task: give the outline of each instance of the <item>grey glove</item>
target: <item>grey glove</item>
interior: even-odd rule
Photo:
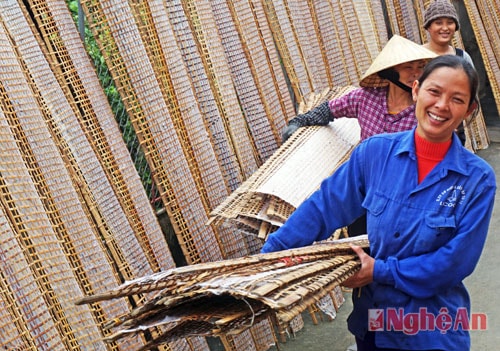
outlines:
[[[333,115],[331,114],[328,101],[327,101],[310,110],[291,119],[287,127],[284,128],[282,135],[282,141],[284,142],[299,128],[303,126],[326,125],[334,119]]]
[[[298,129],[300,128],[300,126],[291,122],[294,120],[291,120],[288,126],[285,127],[282,134],[282,140],[283,144],[286,140],[288,140],[291,135]]]

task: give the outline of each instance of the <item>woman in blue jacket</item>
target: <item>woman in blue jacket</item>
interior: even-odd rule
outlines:
[[[486,162],[463,147],[454,131],[477,107],[475,100],[478,84],[477,74],[472,66],[459,56],[446,55],[435,58],[428,63],[420,79],[414,83],[412,93],[416,106],[417,127],[409,131],[374,136],[362,142],[353,152],[349,160],[321,184],[321,188],[299,206],[282,227],[270,236],[262,248],[262,253],[309,245],[316,241],[325,240],[337,229],[345,226],[366,212],[370,255],[366,254],[360,247],[352,246],[362,262],[360,271],[343,283],[353,289],[353,310],[348,319],[348,327],[356,338],[358,350],[470,350],[470,343],[468,318],[470,314],[470,300],[463,281],[474,270],[483,248],[493,207],[496,185],[494,171]]]

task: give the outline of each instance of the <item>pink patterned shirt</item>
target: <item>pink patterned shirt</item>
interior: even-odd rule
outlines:
[[[352,91],[341,97],[329,101],[329,105],[330,111],[334,118],[357,118],[361,129],[361,141],[376,134],[387,133],[392,133],[412,129],[417,123],[415,115],[415,105],[413,104],[396,114],[389,114],[387,104],[387,95],[388,87],[380,88],[359,88]]]

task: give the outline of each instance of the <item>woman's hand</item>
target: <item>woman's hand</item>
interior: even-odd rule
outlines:
[[[358,256],[361,262],[361,269],[351,277],[342,283],[343,286],[350,288],[356,288],[364,286],[372,282],[373,280],[373,273],[375,260],[370,256],[359,246],[351,245],[352,249]]]

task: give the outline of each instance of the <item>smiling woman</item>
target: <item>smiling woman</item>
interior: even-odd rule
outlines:
[[[423,46],[439,55],[449,54],[462,56],[473,66],[473,61],[468,53],[462,49],[456,48],[451,45],[455,33],[459,30],[460,26],[459,18],[455,8],[448,0],[435,0],[429,5],[424,14],[424,29],[426,29],[429,35],[429,42],[424,44]]]
[[[413,84],[413,100],[419,102],[416,107],[416,115],[418,122],[417,135],[428,141],[436,143],[451,142],[453,132],[473,111],[477,106],[475,99],[478,81],[477,74],[471,65],[455,56],[451,55],[445,55],[439,60],[435,60],[429,63],[420,79]]]
[[[444,310],[452,320],[465,311],[470,316],[470,298],[462,281],[472,273],[479,259],[485,242],[494,202],[496,184],[494,170],[483,160],[463,147],[454,130],[474,109],[478,80],[474,68],[462,58],[455,55],[442,55],[430,61],[426,66],[419,82],[414,84],[412,94],[416,104],[417,127],[409,131],[372,136],[359,144],[350,157],[333,175],[324,180],[320,188],[298,207],[281,228],[268,237],[262,251],[269,252],[307,245],[328,238],[333,231],[344,226],[360,215],[366,214],[370,254],[365,253],[360,247],[352,246],[361,261],[361,269],[343,284],[354,289],[352,294],[353,310],[348,319],[348,328],[356,338],[358,351],[403,350],[470,350],[469,328],[458,327],[443,333],[437,328],[423,327],[410,333],[397,329],[393,325],[377,324],[377,316],[393,311],[406,315],[415,315],[424,311],[428,317],[439,317]]]

